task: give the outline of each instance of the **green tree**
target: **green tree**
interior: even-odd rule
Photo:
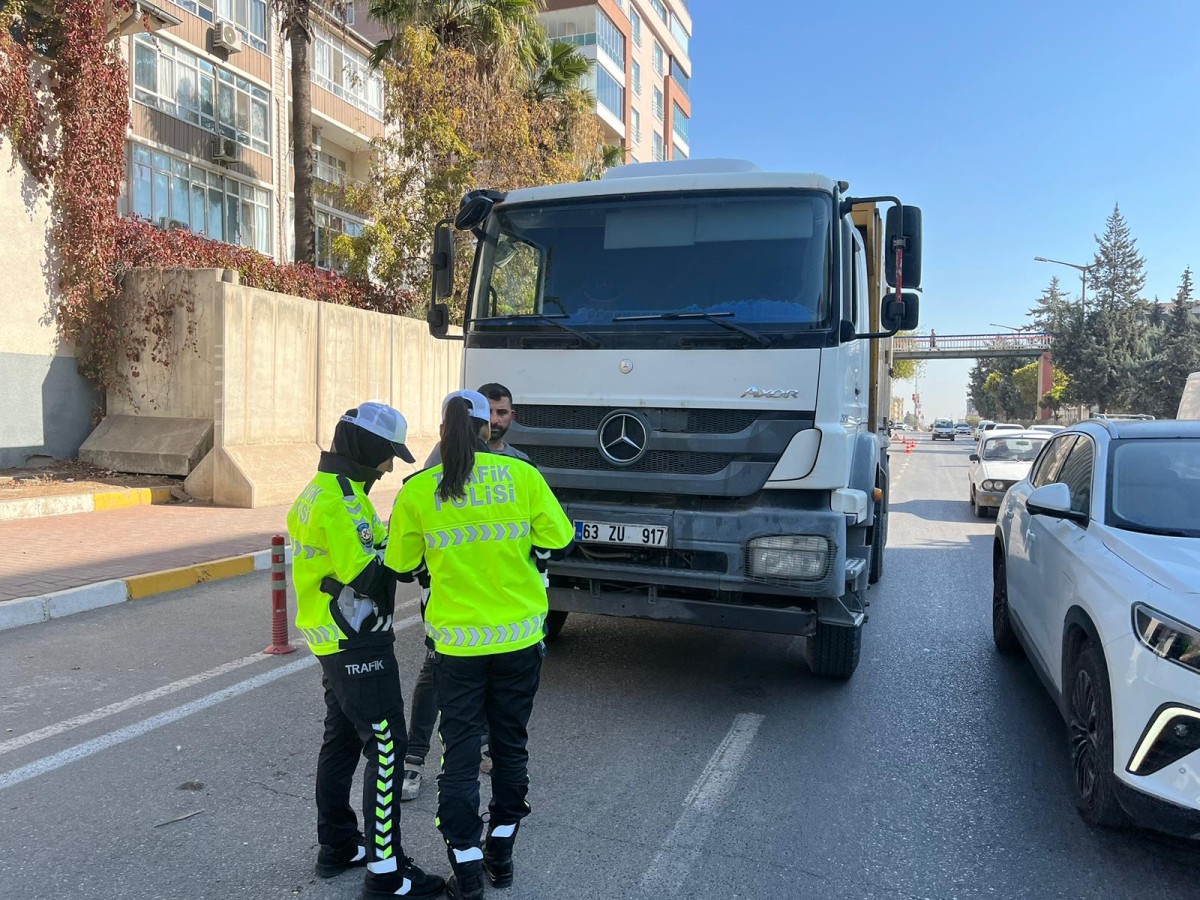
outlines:
[[[1177,411],[1184,385],[1189,374],[1200,370],[1200,327],[1191,312],[1195,302],[1192,274],[1189,267],[1183,273],[1178,290],[1164,317],[1164,323],[1158,339],[1155,354],[1144,366],[1141,381],[1140,401],[1136,411],[1149,413],[1161,418],[1173,418]]]
[[[1053,376],[1053,385],[1050,391],[1046,392],[1039,402],[1039,406],[1050,411],[1055,420],[1059,419],[1061,407],[1064,403],[1070,383],[1069,376],[1056,366]]]
[[[1010,376],[1016,397],[1020,403],[1020,407],[1016,412],[1018,417],[1024,419],[1036,418],[1040,399],[1038,378],[1039,372],[1039,361],[1035,361],[1015,369]]]
[[[376,66],[385,59],[398,56],[397,39],[408,26],[422,27],[433,36],[439,46],[461,50],[473,56],[484,70],[496,74],[516,66],[528,73],[534,72],[548,53],[545,31],[537,19],[540,6],[539,0],[372,0],[369,7],[372,18],[391,30],[391,36],[381,41],[372,54],[372,64]]]
[[[1055,349],[1056,361],[1068,371],[1074,396],[1103,412],[1129,404],[1136,391],[1138,378],[1150,354],[1149,331],[1141,292],[1145,284],[1144,262],[1125,219],[1117,206],[1107,220],[1104,234],[1096,237],[1097,247],[1091,279],[1092,291],[1080,322],[1067,325],[1065,346]]]

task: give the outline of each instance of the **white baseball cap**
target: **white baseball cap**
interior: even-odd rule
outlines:
[[[392,443],[396,456],[410,464],[415,462],[415,458],[405,444],[407,433],[407,423],[404,415],[388,404],[378,401],[366,401],[349,413],[342,416],[340,420],[355,425]]]
[[[467,400],[470,406],[470,413],[472,417],[490,423],[491,413],[490,404],[486,397],[477,391],[471,390],[458,390],[447,395],[442,404],[442,415],[444,420],[447,407],[451,400],[458,398]]]

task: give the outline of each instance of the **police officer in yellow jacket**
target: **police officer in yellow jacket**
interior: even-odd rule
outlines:
[[[402,414],[384,403],[366,402],[340,417],[330,452],[322,453],[315,477],[289,510],[287,521],[293,552],[293,582],[297,600],[296,623],[322,667],[326,709],[324,738],[318,761],[316,780],[319,849],[316,870],[321,877],[331,877],[350,867],[366,865],[363,900],[397,897],[434,898],[442,894],[445,880],[425,873],[403,854],[400,829],[399,780],[393,776],[405,753],[406,733],[401,687],[394,650],[393,614],[396,574],[382,562],[388,536],[367,495],[374,482],[393,467],[394,455],[412,464],[414,457],[405,445],[406,423]],[[363,795],[365,840],[350,804],[351,786],[360,753],[366,760]]]
[[[486,452],[490,415],[488,400],[476,391],[459,391],[445,398],[441,434],[441,463],[410,477],[395,500],[384,561],[396,571],[412,571],[424,560],[432,577],[424,627],[435,645],[435,688],[439,702],[444,759],[439,780],[437,824],[447,843],[452,870],[446,889],[451,900],[477,900],[483,896],[484,874],[497,888],[512,884],[512,851],[518,825],[528,813],[527,729],[544,653],[543,628],[548,610],[546,588],[533,556],[537,549],[558,550],[570,545],[574,529],[537,469],[521,460]],[[487,840],[483,847],[479,800],[480,733],[490,733],[492,796]]]

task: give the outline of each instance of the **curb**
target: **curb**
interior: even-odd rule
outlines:
[[[166,504],[174,501],[171,486],[149,488],[137,488],[81,494],[70,494],[14,500],[0,501],[0,522],[85,512],[113,510],[140,506]]]
[[[101,582],[39,596],[0,601],[0,631],[60,618],[77,613],[137,600],[202,584],[262,571],[269,571],[271,566],[271,550],[258,552],[120,579]],[[291,549],[289,545],[285,550],[285,564],[291,565]]]

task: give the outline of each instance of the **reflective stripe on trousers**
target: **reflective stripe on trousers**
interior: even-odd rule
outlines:
[[[437,628],[426,621],[425,626],[426,634],[437,643],[448,646],[465,647],[474,647],[497,646],[526,639],[537,633],[543,628],[545,616],[540,614],[522,621],[506,625],[479,628],[471,627]]]

